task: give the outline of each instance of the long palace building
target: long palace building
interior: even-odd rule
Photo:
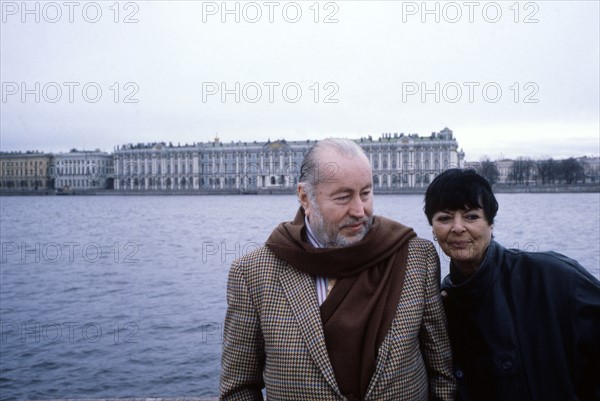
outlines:
[[[265,189],[294,188],[297,184],[302,159],[308,150],[316,141],[296,141],[238,142],[224,143],[217,138],[211,142],[182,146],[174,146],[163,143],[118,146],[113,155],[114,169],[114,189],[118,191],[158,191],[231,190],[254,192]],[[375,188],[393,188],[426,187],[435,176],[444,170],[453,167],[463,167],[464,153],[460,151],[450,129],[446,128],[438,133],[433,133],[428,137],[421,137],[415,134],[410,135],[385,133],[379,139],[365,138],[356,141],[366,152],[372,164]]]
[[[163,143],[117,145],[112,154],[97,151],[84,151],[73,149],[69,153],[13,152],[0,152],[0,192],[30,192],[55,190],[59,193],[76,191],[81,192],[92,192],[100,190],[112,190],[124,192],[197,192],[252,193],[277,190],[288,192],[297,186],[301,163],[308,150],[317,141],[311,140],[298,141],[236,142],[225,143],[216,138],[212,141],[182,146]],[[373,170],[374,187],[382,190],[389,189],[426,187],[436,175],[447,169],[464,166],[464,153],[460,150],[451,130],[445,127],[442,131],[423,137],[413,134],[384,133],[378,138],[367,137],[356,140],[369,157]]]

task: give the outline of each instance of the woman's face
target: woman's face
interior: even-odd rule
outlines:
[[[445,254],[451,258],[463,275],[470,276],[479,268],[492,237],[492,225],[489,224],[482,209],[478,208],[476,209],[444,210],[436,212],[433,216],[432,223],[433,233]]]

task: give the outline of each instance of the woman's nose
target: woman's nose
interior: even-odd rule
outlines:
[[[453,232],[460,233],[464,231],[465,229],[462,218],[457,218],[453,220],[452,230]]]

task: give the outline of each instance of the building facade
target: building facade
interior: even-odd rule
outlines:
[[[75,149],[68,153],[59,153],[53,155],[51,167],[49,174],[54,180],[55,188],[60,191],[108,189],[113,189],[113,156],[98,150],[94,151],[77,151]]]
[[[514,163],[514,160],[508,159],[500,159],[493,162],[498,172],[498,177],[496,183],[501,184],[512,184],[511,178],[510,178]],[[479,172],[481,168],[482,162],[470,162],[466,161],[468,162],[464,162],[464,169],[471,169],[475,170]]]
[[[49,168],[51,164],[52,155],[39,152],[2,152],[0,155],[0,190],[17,191],[26,191],[45,190],[53,188],[52,178],[49,174]]]
[[[119,146],[114,153],[114,189],[125,191],[165,191],[232,190],[244,192],[282,188],[295,188],[298,182],[300,167],[305,154],[316,141],[296,141],[238,142],[224,143],[216,138],[211,142],[180,146],[167,145],[163,143],[128,145]],[[445,129],[428,137],[420,137],[414,133],[410,135],[385,133],[379,139],[363,138],[355,141],[364,149],[372,164],[374,187],[379,188],[406,188],[425,187],[439,173],[449,168],[463,166],[464,153],[458,150],[458,146],[451,130]]]
[[[63,191],[105,189],[113,189],[113,156],[105,152],[95,151],[82,151],[72,150],[71,152],[58,154],[35,152],[8,152],[0,153],[0,191],[21,191],[54,190]]]
[[[445,128],[438,133],[433,132],[429,137],[421,137],[416,134],[411,135],[384,133],[377,141],[361,139],[359,143],[369,157],[373,171],[373,182],[375,188],[405,188],[426,187],[439,173],[450,168],[462,168],[464,163],[464,152],[458,149],[458,145],[450,129]]]
[[[600,157],[582,157],[577,159],[583,167],[585,175],[585,183],[596,183],[600,182]]]
[[[217,138],[213,142],[173,147],[162,143],[152,144],[124,145],[114,152],[115,190],[159,190],[163,191],[178,190],[220,190],[231,189],[252,191],[260,188],[289,187],[297,185],[297,176],[303,156],[315,141],[291,142],[284,141],[244,143],[240,142],[224,144]]]

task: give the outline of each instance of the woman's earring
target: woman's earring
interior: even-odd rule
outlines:
[[[433,240],[437,242],[437,240],[438,240],[436,235],[434,234],[436,233],[432,233],[433,235]]]

